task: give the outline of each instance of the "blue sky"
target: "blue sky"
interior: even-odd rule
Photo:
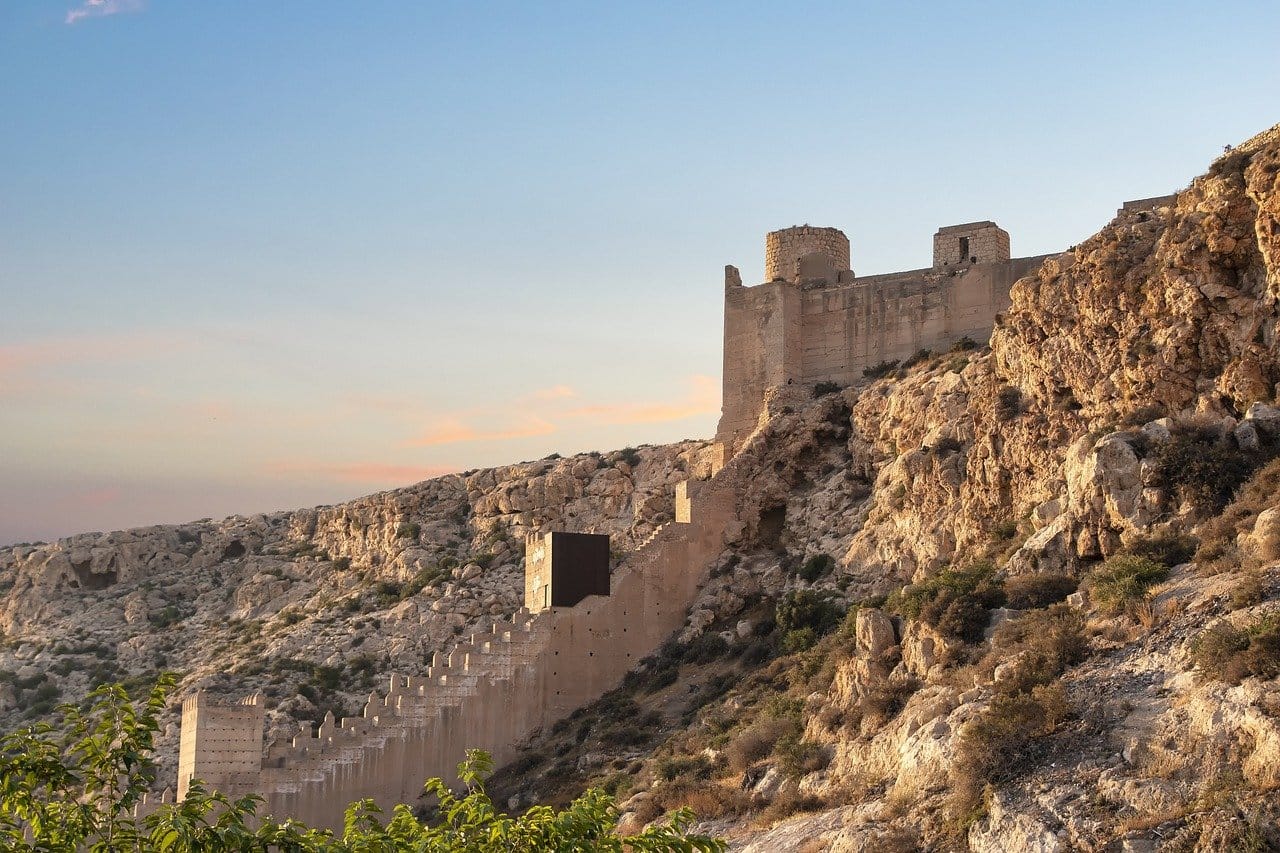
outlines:
[[[1057,251],[1097,230],[1123,200],[1171,192],[1199,173],[1222,148],[1280,120],[1280,3],[586,3],[194,2],[190,0],[0,1],[0,542],[337,501],[439,472],[579,451],[711,435],[718,415],[722,265],[736,263],[749,283],[761,279],[765,231],[806,222],[844,228],[860,274],[925,266],[936,226],[990,217],[1011,232],[1015,255]]]

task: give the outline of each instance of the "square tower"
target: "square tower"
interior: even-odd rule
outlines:
[[[183,701],[180,736],[177,799],[180,803],[185,797],[192,779],[199,779],[210,788],[233,797],[258,792],[261,769],[265,719],[264,696],[256,694],[232,703],[217,702],[201,691]]]
[[[1008,233],[989,220],[942,227],[936,232],[933,239],[933,268],[939,269],[1010,260],[1010,243]]]
[[[527,537],[525,560],[525,607],[533,613],[553,607],[571,607],[590,595],[610,595],[610,560],[609,535],[560,532],[551,532]]]

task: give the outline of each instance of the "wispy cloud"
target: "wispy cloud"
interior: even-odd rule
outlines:
[[[557,400],[569,399],[577,397],[577,392],[571,386],[561,384],[546,388],[538,389],[530,393],[523,399],[527,401],[543,402]]]
[[[695,375],[688,378],[690,389],[683,398],[669,403],[654,403],[634,402],[586,405],[565,412],[566,417],[587,419],[595,423],[613,425],[669,422],[714,412],[720,404],[720,392],[714,378],[702,375]]]
[[[41,371],[61,365],[74,364],[97,364],[104,361],[133,359],[175,352],[190,346],[190,342],[164,336],[146,334],[113,336],[91,335],[77,337],[49,338],[13,344],[0,345],[0,395],[29,389],[42,384],[36,381]]]
[[[88,18],[98,18],[121,14],[137,13],[143,11],[146,5],[145,0],[87,0],[80,6],[66,12],[65,23],[71,25]]]
[[[466,442],[499,441],[550,434],[557,430],[557,426],[541,416],[528,416],[512,426],[495,429],[477,428],[458,419],[449,419],[441,421],[429,428],[420,436],[407,442],[406,447],[424,447]]]
[[[425,447],[468,442],[493,442],[540,436],[558,432],[566,426],[647,424],[681,420],[718,411],[720,392],[717,381],[710,376],[694,375],[687,378],[688,389],[682,398],[667,402],[647,402],[591,403],[581,402],[578,393],[567,385],[558,385],[529,392],[504,408],[493,407],[453,413],[434,419],[426,430],[402,445],[408,447]]]
[[[451,466],[417,466],[370,462],[340,464],[300,461],[271,462],[266,469],[271,475],[288,475],[307,474],[325,477],[343,482],[372,484],[411,483],[457,472],[459,468]]]

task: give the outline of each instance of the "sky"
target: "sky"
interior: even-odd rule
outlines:
[[[748,285],[763,279],[763,234],[798,223],[841,227],[851,238],[854,270],[861,275],[927,266],[937,226],[990,218],[1010,232],[1015,256],[1059,251],[1097,231],[1123,201],[1177,191],[1223,150],[1280,120],[1280,4],[1272,2],[666,3],[102,0],[0,0],[0,543],[336,502],[442,473],[562,454],[710,436],[719,415],[723,265],[739,266]]]

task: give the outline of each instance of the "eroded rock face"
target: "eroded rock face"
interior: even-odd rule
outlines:
[[[1280,411],[1271,406],[1280,369],[1276,322],[1280,314],[1280,133],[1232,152],[1168,205],[1124,212],[1094,236],[1015,285],[1012,305],[986,349],[942,353],[898,377],[814,399],[810,387],[770,391],[760,425],[735,462],[750,472],[720,559],[679,636],[691,642],[711,630],[744,644],[755,629],[743,609],[803,589],[851,604],[977,560],[1008,540],[1007,574],[1080,571],[1160,524],[1191,526],[1195,520],[1160,484],[1154,454],[1190,422],[1247,452],[1280,434]],[[177,665],[190,673],[183,688],[202,685],[231,694],[263,686],[284,700],[271,724],[284,733],[293,715],[319,713],[326,699],[356,702],[360,671],[418,671],[441,642],[518,607],[523,534],[553,527],[612,534],[617,548],[632,548],[670,518],[674,484],[710,466],[706,444],[641,449],[637,466],[620,454],[547,460],[447,477],[333,507],[81,537],[38,548],[0,549],[0,577],[13,582],[0,609],[0,623],[15,641],[0,653],[0,667],[32,679],[66,656],[83,672],[99,660],[122,664],[129,675]],[[1280,694],[1274,680],[1231,686],[1191,677],[1192,641],[1222,611],[1233,581],[1179,570],[1159,590],[1145,634],[1114,622],[1097,624],[1089,658],[1061,678],[1075,728],[1058,757],[1005,784],[963,837],[976,850],[1102,849],[1110,842],[1106,809],[1149,813],[1181,807],[1201,795],[1208,774],[1232,771],[1260,790],[1280,783]],[[765,828],[720,824],[749,849],[797,849],[810,840],[838,849],[875,849],[888,836],[942,838],[941,822],[961,740],[1019,665],[957,668],[963,650],[937,630],[867,606],[854,618],[852,650],[826,686],[805,698],[805,737],[831,751],[830,766],[788,785],[841,805]],[[1270,508],[1242,539],[1273,599],[1280,566],[1280,514]],[[819,554],[837,558],[829,574],[805,580],[796,568]],[[342,692],[316,695],[328,668],[341,668]],[[0,715],[23,699],[0,684]],[[1241,611],[1241,619],[1274,611],[1274,600]],[[54,654],[53,639],[75,638],[75,648]],[[66,692],[83,691],[84,679],[72,674]]]
[[[167,668],[185,673],[178,695],[201,687],[232,698],[262,689],[273,704],[272,729],[290,735],[297,732],[296,714],[355,713],[387,672],[423,674],[432,654],[468,628],[478,631],[522,606],[524,535],[554,528],[610,534],[614,548],[628,551],[672,517],[675,484],[707,466],[705,442],[686,442],[624,454],[586,454],[447,476],[329,507],[76,536],[46,545],[0,548],[0,626],[11,641],[0,653],[0,671],[27,672],[25,686],[0,695],[0,726],[8,731],[26,706],[55,688],[60,699],[72,700],[98,684],[128,676],[148,678]],[[164,780],[172,778],[177,726],[157,745]]]

